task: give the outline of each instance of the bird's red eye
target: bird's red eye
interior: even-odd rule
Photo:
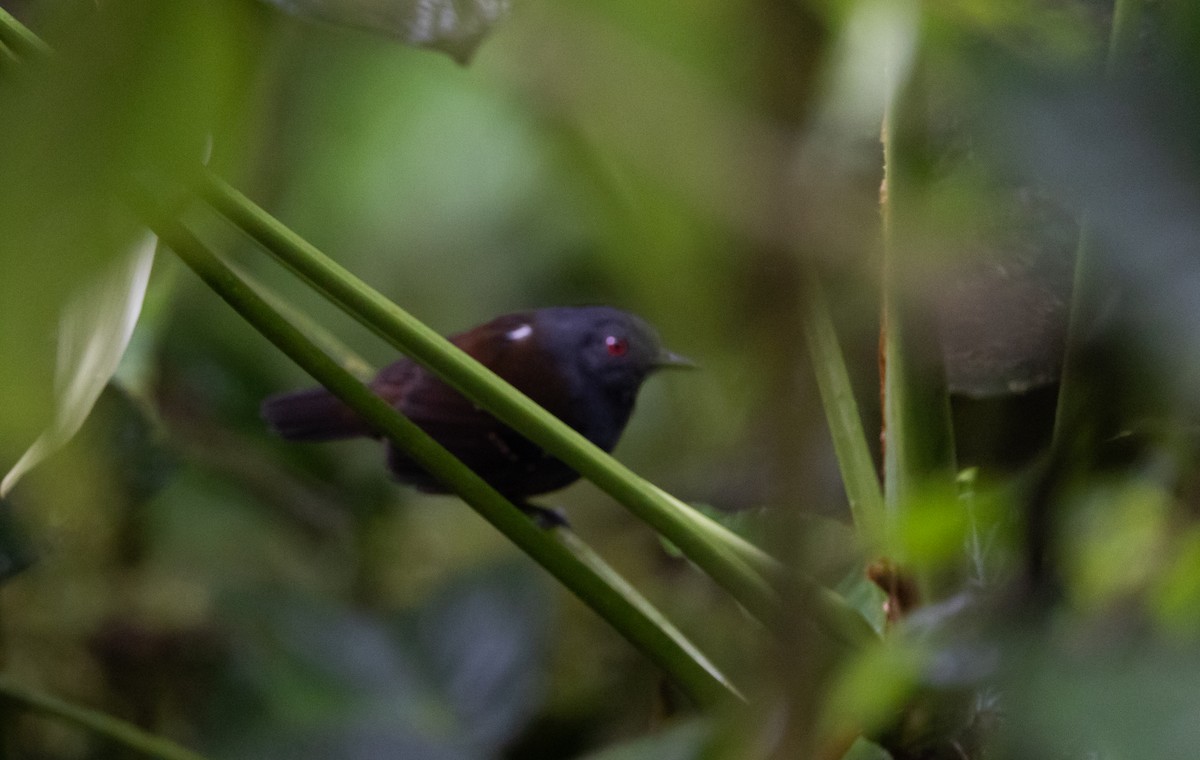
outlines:
[[[615,336],[608,336],[605,340],[606,350],[609,355],[615,357],[620,357],[625,355],[628,350],[628,344],[626,340]]]

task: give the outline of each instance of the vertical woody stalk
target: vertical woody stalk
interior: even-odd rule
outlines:
[[[881,133],[884,158],[884,173],[880,196],[883,244],[880,361],[885,522],[885,543],[893,550],[898,548],[890,539],[904,511],[917,499],[953,494],[955,487],[955,456],[949,397],[936,334],[927,309],[915,300],[910,285],[913,247],[905,242],[903,231],[909,190],[903,158],[904,138],[912,116],[904,104],[920,94],[920,73],[901,90],[897,77],[898,61],[891,60],[885,73],[888,80]],[[901,577],[890,571],[884,574],[891,596],[900,595]],[[894,556],[895,561],[906,562],[905,556]]]

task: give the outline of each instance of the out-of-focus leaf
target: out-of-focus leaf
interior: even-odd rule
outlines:
[[[941,276],[935,300],[948,385],[953,393],[978,399],[1022,393],[1057,381],[1062,362],[1072,270],[1078,228],[1065,210],[1043,195],[1036,186],[1004,186],[977,193],[974,228],[961,230],[963,244],[948,272]],[[954,176],[979,170],[964,159],[931,195],[961,193],[961,182],[954,182]],[[945,220],[966,227],[960,220]]]
[[[909,644],[872,648],[856,659],[841,674],[825,707],[827,727],[835,733],[856,732],[878,732],[894,719],[905,702],[917,688],[926,653]]]
[[[130,340],[140,312],[149,279],[158,238],[146,233],[125,260],[120,261],[68,304],[60,322],[55,377],[56,411],[50,427],[38,438],[0,482],[0,498],[8,493],[22,475],[68,441],[80,429],[102,391],[113,376]]]
[[[474,747],[498,749],[528,719],[539,698],[543,680],[542,667],[552,628],[544,585],[527,564],[507,563],[468,577],[449,587],[420,612],[416,631],[418,648],[424,653],[423,660],[459,720],[464,735]]]
[[[859,0],[847,5],[847,17],[841,28],[841,37],[831,55],[829,94],[825,100],[821,126],[832,139],[845,139],[846,134],[861,135],[865,129],[877,135],[885,103],[890,102],[904,85],[917,51],[919,17],[917,4],[909,2],[882,2],[878,0]]]
[[[908,502],[902,519],[898,525],[898,537],[905,554],[925,566],[936,568],[958,560],[972,530],[971,516],[960,502],[958,496],[945,490],[930,489],[929,493],[919,495]]]
[[[287,12],[303,17],[384,34],[411,45],[442,51],[461,63],[468,61],[493,26],[508,15],[511,5],[510,0],[265,0]]]
[[[1124,595],[1133,593],[1147,584],[1161,567],[1167,553],[1172,499],[1161,487],[1147,479],[1131,479],[1115,482],[1101,481],[1099,486],[1089,489],[1068,516],[1066,531],[1072,538],[1064,546],[1064,571],[1068,574],[1073,603],[1085,610],[1103,607]]]
[[[978,579],[994,571],[993,565],[1000,560],[994,553],[995,543],[1004,539],[1010,526],[1015,494],[1010,490],[978,485],[970,469],[959,476],[957,493],[934,487],[918,493],[905,507],[905,513],[897,523],[897,540],[911,569],[939,573],[962,567],[965,559],[970,575]]]
[[[1148,410],[1179,399],[1195,406],[1198,308],[1196,294],[1200,273],[1191,241],[1200,233],[1200,195],[1196,189],[1194,117],[1186,100],[1167,93],[1190,90],[1195,83],[1166,76],[1146,64],[1127,80],[1103,84],[1096,78],[1070,77],[1043,66],[1019,64],[1001,53],[976,57],[976,84],[991,96],[977,101],[984,109],[977,115],[979,146],[1004,170],[1035,178],[1064,205],[1087,212],[1089,285],[1083,299],[1076,298],[1078,334],[1072,337],[1088,349],[1087,375],[1097,411],[1145,416]],[[1158,40],[1169,23],[1159,18],[1160,29],[1139,35],[1142,44]],[[1180,54],[1164,46],[1154,54],[1168,61]]]
[[[1192,758],[1200,741],[1200,725],[1194,718],[1200,708],[1200,661],[1194,646],[1178,646],[1122,637],[1112,641],[1112,631],[1096,636],[1077,629],[1065,636],[1028,638],[1016,641],[1002,685],[1005,714],[996,758],[1057,757],[1144,758]]]
[[[179,462],[168,441],[164,440],[159,424],[143,401],[116,382],[108,386],[98,400],[90,418],[100,429],[98,435],[92,435],[89,442],[95,449],[95,456],[106,463],[111,474],[111,485],[118,489],[124,503],[135,508],[151,499],[168,484],[176,473]],[[88,440],[93,423],[89,421],[81,437]]]
[[[229,733],[232,757],[328,758],[411,757],[456,759],[491,757],[519,730],[539,703],[551,629],[545,588],[537,574],[523,564],[501,563],[465,575],[393,625],[376,616],[342,610],[304,598],[286,596],[251,601],[262,623],[253,647],[230,673],[229,691],[237,697],[232,714],[216,716],[221,729]]]
[[[294,735],[255,746],[251,749],[228,756],[240,760],[290,760],[332,758],[339,760],[378,760],[382,758],[419,758],[423,760],[479,760],[478,756],[464,750],[443,746],[436,741],[412,735],[401,729],[389,729],[380,722],[360,726],[299,729]]]
[[[1200,629],[1200,526],[1193,525],[1175,539],[1177,545],[1172,559],[1154,585],[1151,593],[1156,613],[1168,629],[1185,633],[1196,634]]]
[[[199,4],[173,1],[135,0],[126,3],[44,3],[41,32],[55,53],[7,66],[0,82],[0,178],[0,301],[3,310],[0,322],[0,385],[6,397],[0,407],[0,456],[12,455],[32,442],[52,417],[54,405],[52,332],[69,297],[142,238],[139,222],[123,205],[122,194],[134,175],[150,168],[167,173],[191,167],[201,154],[205,134],[220,122],[232,88],[234,65],[242,60],[232,36],[243,33],[235,12],[239,6],[227,0]]]
[[[702,720],[691,720],[671,727],[655,735],[646,737],[587,756],[587,760],[699,760],[703,755],[711,734],[711,728],[707,722]]]
[[[892,760],[892,756],[885,750],[881,747],[860,737],[851,747],[849,751],[843,756],[842,760]]]
[[[13,511],[13,503],[0,497],[0,583],[5,582],[30,566],[35,560],[33,548],[27,535],[18,523]]]
[[[983,738],[983,727],[992,719],[993,707],[984,694],[999,665],[999,650],[980,635],[981,610],[976,597],[963,593],[939,603],[922,607],[898,623],[885,645],[867,650],[843,671],[827,705],[826,725],[836,734],[854,731],[864,732],[899,757],[977,757],[973,749]]]

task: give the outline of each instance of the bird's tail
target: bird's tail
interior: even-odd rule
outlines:
[[[316,442],[375,435],[371,427],[339,399],[322,387],[309,390],[278,395],[267,398],[261,406],[261,415],[275,433],[288,440]]]

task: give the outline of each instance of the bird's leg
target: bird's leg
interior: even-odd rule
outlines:
[[[540,527],[546,530],[558,528],[569,528],[570,526],[564,512],[560,509],[541,507],[522,500],[517,500],[513,503],[525,513]]]

